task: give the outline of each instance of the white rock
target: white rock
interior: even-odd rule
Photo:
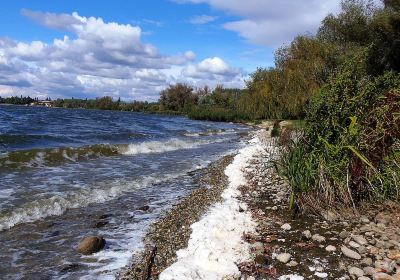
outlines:
[[[276,259],[283,263],[287,263],[291,258],[292,256],[288,253],[282,253],[278,255],[277,255]]]
[[[324,249],[329,252],[333,252],[336,251],[336,247],[332,245],[329,245]]]
[[[307,239],[311,239],[312,235],[310,231],[308,230],[306,230],[302,232],[303,237]]]
[[[322,236],[318,234],[314,234],[312,237],[312,240],[316,241],[320,243],[325,242],[325,237]]]
[[[286,223],[282,225],[281,228],[281,229],[286,230],[290,230],[291,228],[290,224]]]

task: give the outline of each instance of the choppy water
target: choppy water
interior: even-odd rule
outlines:
[[[182,117],[164,116],[112,111],[51,109],[30,107],[0,106],[0,244],[0,279],[112,279],[119,270],[128,263],[133,252],[141,249],[141,239],[150,223],[160,216],[161,212],[196,187],[196,178],[202,175],[201,168],[236,149],[240,143],[240,133],[246,131],[247,127],[234,124],[193,121]],[[93,234],[103,235],[107,242],[106,249],[92,256],[80,256],[76,251],[77,244],[82,237]],[[145,205],[150,205],[150,211],[145,212],[137,209]],[[107,222],[103,227],[95,227],[98,221]]]

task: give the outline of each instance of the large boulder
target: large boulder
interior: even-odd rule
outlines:
[[[78,245],[77,250],[80,253],[84,255],[89,255],[97,252],[103,249],[106,243],[105,239],[103,237],[93,236],[88,236],[90,237],[86,237],[82,240],[80,242]]]

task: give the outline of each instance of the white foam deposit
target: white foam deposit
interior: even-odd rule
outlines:
[[[264,150],[258,138],[254,138],[246,147],[241,149],[231,164],[227,166],[225,173],[229,179],[229,184],[222,194],[223,201],[212,206],[209,210],[200,220],[191,226],[192,232],[186,249],[179,250],[177,253],[178,260],[160,274],[160,280],[199,279],[215,280],[230,276],[236,277],[241,275],[236,264],[250,259],[250,245],[243,240],[243,234],[246,232],[254,232],[256,225],[249,212],[245,211],[240,212],[238,208],[246,209],[246,205],[240,202],[238,198],[240,194],[238,188],[246,183],[244,169],[249,166],[251,159],[256,155],[262,154]]]

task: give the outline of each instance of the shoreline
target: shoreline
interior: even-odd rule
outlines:
[[[248,252],[243,252],[246,260],[236,264],[241,273],[228,275],[226,279],[246,279],[250,280],[265,279],[295,280],[310,279],[353,279],[366,280],[370,279],[400,280],[400,208],[396,205],[386,204],[379,207],[367,202],[359,209],[360,213],[355,213],[350,209],[342,209],[340,213],[328,211],[318,216],[301,214],[295,217],[288,206],[290,189],[286,182],[275,173],[272,160],[275,156],[275,144],[268,131],[264,129],[261,137],[266,153],[255,156],[244,170],[247,182],[240,187],[239,200],[246,205],[240,211],[249,211],[256,224],[255,230],[241,236],[242,240],[248,243]],[[202,203],[202,199],[196,199],[199,188],[168,212],[165,217],[166,221],[173,219],[172,227],[163,227],[165,220],[157,222],[146,239],[147,251],[141,253],[121,279],[144,279],[141,275],[133,273],[138,266],[138,260],[148,260],[153,245],[151,236],[157,236],[159,242],[165,242],[163,235],[168,236],[176,224],[182,222],[181,226],[186,229],[183,240],[170,238],[168,242],[168,254],[163,254],[161,265],[158,265],[157,254],[153,261],[156,268],[148,279],[158,279],[159,274],[166,268],[170,269],[177,260],[176,253],[182,257],[182,249],[187,250],[190,239],[188,227],[207,216],[215,203],[221,202],[221,198],[214,200],[208,200],[208,205],[198,212],[195,219],[187,220],[180,210],[188,211],[192,207]],[[219,178],[218,184],[228,184],[226,174],[221,181],[221,176],[232,161],[232,155],[230,159],[224,158],[212,164],[211,170],[215,171],[214,178]],[[174,278],[169,275],[160,279],[183,279],[179,277]],[[200,276],[184,279],[209,279]],[[219,186],[219,195],[226,188]],[[147,267],[142,261],[141,267]],[[212,279],[221,279],[219,276]],[[182,265],[178,271],[182,271]]]
[[[222,199],[220,196],[226,185],[227,179],[223,172],[233,159],[232,154],[224,157],[209,165],[206,169],[205,175],[198,183],[200,187],[184,198],[169,210],[164,213],[163,217],[152,224],[143,241],[145,250],[134,255],[131,264],[128,269],[122,272],[118,279],[143,279],[143,275],[147,273],[145,269],[148,264],[147,261],[152,252],[153,248],[157,246],[157,258],[155,259],[151,277],[148,279],[157,279],[160,272],[176,261],[176,251],[187,247],[191,232],[190,226],[199,219],[208,210],[211,205],[218,202]]]

